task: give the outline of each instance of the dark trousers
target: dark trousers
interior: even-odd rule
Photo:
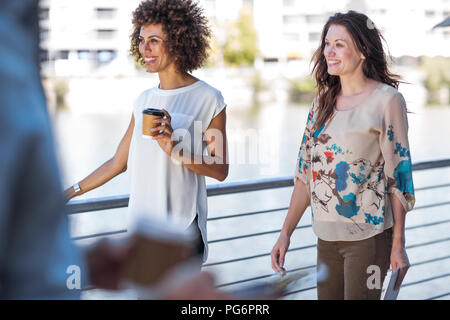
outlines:
[[[392,246],[392,227],[379,234],[371,238],[359,241],[326,241],[319,239],[317,248],[318,252],[317,256],[318,264],[326,264],[328,271],[328,276],[326,280],[317,284],[318,300],[379,300],[381,295],[381,288],[390,264],[390,254]],[[374,283],[373,278],[379,275],[380,286],[374,287]],[[378,267],[379,272],[374,271]]]
[[[189,229],[193,229],[194,231],[197,235],[197,237],[194,250],[194,254],[199,256],[202,257],[203,257],[204,251],[204,245],[203,240],[200,229],[199,230],[198,223],[198,215],[197,215],[194,220],[188,228]]]

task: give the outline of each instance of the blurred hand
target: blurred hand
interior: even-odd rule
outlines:
[[[171,289],[169,293],[159,299],[168,300],[230,300],[235,298],[230,296],[225,293],[218,291],[215,287],[213,276],[209,273],[205,272],[202,272],[188,280],[185,281]]]
[[[126,247],[120,247],[111,245],[108,241],[102,239],[99,243],[87,252],[86,257],[87,263],[91,277],[92,283],[95,287],[110,290],[117,290],[122,280],[122,272],[126,262],[128,261],[135,247],[133,240],[129,242]]]
[[[290,239],[287,235],[280,234],[280,235],[271,252],[271,256],[272,268],[275,272],[280,273],[284,272],[284,268],[283,267],[285,260],[285,255],[289,247],[290,243]]]
[[[407,250],[403,247],[393,247],[391,251],[390,261],[391,263],[392,272],[400,268],[398,277],[394,287],[394,290],[398,290],[410,266],[410,265],[406,251]]]

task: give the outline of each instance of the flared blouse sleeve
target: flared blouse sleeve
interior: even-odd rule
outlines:
[[[412,167],[408,137],[408,124],[406,103],[402,94],[398,92],[388,102],[384,111],[382,122],[382,132],[380,136],[380,142],[381,150],[384,160],[384,172],[387,182],[387,192],[396,195],[401,202],[406,212],[410,211],[414,208],[415,200],[412,172]]]
[[[314,121],[314,116],[315,102],[313,102],[311,106],[309,111],[305,129],[298,154],[296,166],[294,174],[294,179],[295,183],[300,178],[309,188],[309,182],[311,179],[311,140]]]

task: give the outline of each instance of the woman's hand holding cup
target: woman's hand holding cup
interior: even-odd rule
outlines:
[[[165,109],[161,109],[165,116],[164,118],[159,118],[152,120],[157,126],[151,129],[151,132],[154,133],[153,139],[156,140],[163,151],[170,156],[172,152],[173,147],[173,143],[172,136],[173,130],[171,126],[171,116]]]

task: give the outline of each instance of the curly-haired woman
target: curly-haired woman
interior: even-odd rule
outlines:
[[[129,207],[130,229],[142,217],[149,216],[167,219],[186,228],[198,226],[200,233],[198,252],[205,261],[207,256],[206,235],[207,201],[205,175],[222,181],[228,176],[226,129],[226,105],[220,92],[203,81],[192,76],[190,72],[201,67],[207,57],[207,53],[210,31],[201,8],[191,0],[148,0],[141,3],[133,14],[133,31],[131,37],[131,53],[137,62],[145,66],[147,72],[158,73],[159,85],[145,91],[136,99],[129,126],[113,157],[79,183],[66,190],[66,199],[83,194],[103,184],[126,170],[130,171],[131,185]],[[142,111],[148,107],[161,109],[166,116],[155,120],[158,125],[154,130],[155,135],[149,140],[142,135]]]
[[[318,91],[309,113],[305,131],[301,144],[295,174],[295,184],[288,211],[281,233],[271,252],[272,268],[278,272],[282,271],[291,236],[306,208],[311,205],[313,216],[313,229],[318,238],[317,253],[318,264],[325,264],[328,268],[328,276],[317,284],[318,299],[379,299],[383,282],[390,264],[393,270],[399,269],[398,286],[403,279],[409,266],[408,258],[405,249],[405,212],[412,210],[415,203],[411,161],[407,134],[408,128],[406,104],[402,94],[397,91],[399,83],[398,77],[389,72],[386,54],[383,49],[380,32],[366,15],[351,11],[344,14],[338,13],[330,17],[323,29],[320,46],[313,56],[314,67],[313,71],[317,84]]]

